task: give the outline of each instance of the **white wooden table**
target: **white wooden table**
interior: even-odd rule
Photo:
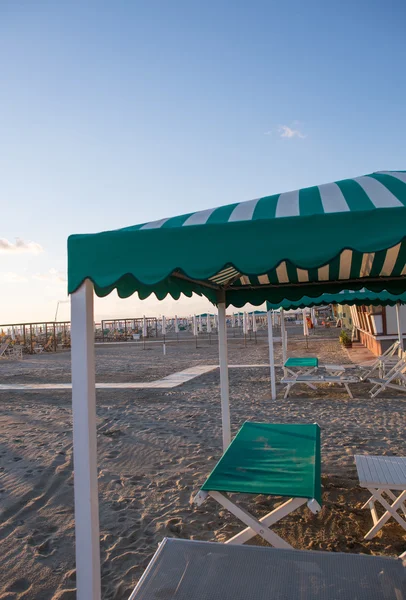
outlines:
[[[362,508],[370,508],[374,525],[365,536],[365,539],[372,539],[392,516],[406,531],[406,510],[405,506],[406,496],[406,457],[359,455],[355,455],[355,462],[361,487],[367,488],[372,495]],[[385,510],[384,514],[379,518],[375,506],[375,502],[379,502]],[[400,511],[404,514],[401,516],[398,511]],[[384,494],[389,500],[385,499]]]

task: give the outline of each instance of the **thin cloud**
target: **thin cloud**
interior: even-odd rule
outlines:
[[[0,238],[0,253],[8,253],[12,254],[25,253],[38,254],[44,251],[41,245],[35,242],[30,241],[26,241],[20,238],[16,238],[15,244],[4,238]]]
[[[286,138],[291,139],[297,137],[303,139],[306,137],[299,129],[294,129],[286,125],[280,125],[278,129],[281,138]]]
[[[53,282],[54,283],[66,283],[66,279],[65,275],[61,272],[53,268],[52,268],[46,273],[37,273],[32,276],[33,279],[41,281]]]
[[[28,281],[27,277],[23,276],[20,275],[14,272],[3,272],[5,273],[0,273],[0,281],[3,283],[19,283]]]

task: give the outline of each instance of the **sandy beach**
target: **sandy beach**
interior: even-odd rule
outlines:
[[[196,509],[190,502],[221,454],[221,427],[218,370],[214,370],[172,389],[97,390],[100,519],[103,598],[107,600],[126,600],[163,537],[171,536],[220,542],[241,529],[238,521],[211,501]],[[245,420],[273,422],[318,422],[322,431],[323,510],[317,516],[300,509],[277,525],[274,529],[296,548],[374,554],[397,555],[406,549],[406,536],[400,526],[391,520],[371,542],[363,539],[371,524],[370,512],[361,508],[369,494],[357,486],[354,453],[405,455],[406,397],[395,392],[370,400],[368,383],[352,386],[354,399],[350,400],[342,388],[326,386],[315,391],[296,386],[290,398],[283,400],[282,385],[278,383],[278,400],[271,401],[268,368],[259,367],[230,368],[230,399],[233,434]],[[42,391],[0,391],[0,420],[2,434],[0,444],[0,541],[1,547],[0,600],[74,600],[75,592],[71,391]],[[96,347],[97,382],[149,382],[196,365],[214,365],[218,362],[217,344],[200,341],[198,349],[193,342],[168,344],[166,357],[160,345],[115,344]],[[21,362],[2,361],[0,365],[0,383],[68,383],[70,379],[70,352],[25,357]],[[351,363],[348,353],[338,343],[338,330],[317,330],[317,335],[309,338],[308,349],[299,330],[291,328],[288,354],[295,356],[317,356],[325,363]],[[229,361],[234,365],[267,364],[269,356],[264,333],[257,342],[229,339]],[[260,516],[281,500],[246,495],[241,503]],[[281,363],[281,346],[276,344],[276,362]],[[277,369],[279,380],[283,370]]]

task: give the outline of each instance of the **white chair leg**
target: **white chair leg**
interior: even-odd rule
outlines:
[[[260,519],[259,522],[268,528],[307,502],[307,499],[301,498],[292,498],[275,509]],[[225,542],[231,544],[243,544],[253,537],[251,528],[248,527]]]
[[[406,531],[406,521],[398,515],[397,510],[402,504],[406,498],[406,490],[402,492],[393,504],[389,505],[382,495],[379,490],[369,489],[374,498],[384,507],[386,511],[382,517],[376,521],[373,514],[374,525],[364,537],[368,540],[372,539],[392,516]],[[373,502],[371,502],[372,506]]]
[[[252,530],[252,537],[259,535],[274,547],[279,548],[291,549],[292,547],[288,543],[262,524],[262,523],[241,507],[235,504],[225,496],[219,492],[215,491],[210,491],[209,494],[222,505]]]

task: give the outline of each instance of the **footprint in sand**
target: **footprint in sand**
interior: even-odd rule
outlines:
[[[16,580],[7,588],[8,593],[9,592],[23,592],[29,589],[31,585],[29,581],[25,578],[21,578]]]
[[[41,544],[36,547],[36,553],[43,557],[47,557],[54,553],[56,551],[52,548],[51,544],[51,540],[47,539]]]

